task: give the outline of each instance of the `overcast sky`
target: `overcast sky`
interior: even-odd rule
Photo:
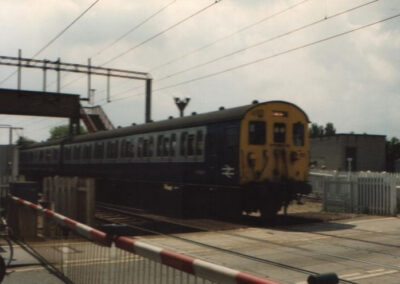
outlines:
[[[400,16],[350,33],[349,31],[398,15],[400,11],[400,1],[396,0],[307,0],[223,0],[213,5],[213,0],[159,0],[141,1],[119,0],[101,0],[59,38],[35,58],[40,59],[56,60],[59,56],[63,62],[86,64],[89,57],[93,65],[117,68],[149,72],[153,79],[153,106],[152,117],[155,121],[165,119],[170,115],[179,116],[172,97],[190,97],[191,101],[185,111],[187,115],[195,111],[201,113],[216,110],[221,106],[228,108],[247,104],[256,99],[260,101],[283,100],[295,103],[307,113],[311,121],[320,124],[332,122],[340,133],[349,132],[400,136]],[[0,55],[16,56],[21,48],[23,57],[32,57],[94,2],[94,0],[1,0],[0,5]],[[105,104],[106,78],[93,78],[92,88],[96,89],[95,103],[102,105],[115,127],[144,122],[144,85],[143,81],[112,80],[111,97],[113,102]],[[0,123],[25,128],[15,133],[37,140],[47,139],[50,127],[66,123],[66,119],[0,115]],[[75,74],[62,74],[62,92],[87,96],[87,77]],[[21,89],[42,90],[42,72],[23,69]],[[125,37],[115,43],[117,39],[167,5],[167,7]],[[16,69],[0,65],[0,82]],[[13,76],[2,84],[0,88],[16,88],[17,77]],[[49,72],[48,90],[56,91],[55,74]],[[0,144],[8,143],[8,131],[0,128]],[[123,53],[127,53],[112,61],[108,61]],[[181,21],[194,14],[190,19]]]

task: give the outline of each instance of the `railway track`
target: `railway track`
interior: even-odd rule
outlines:
[[[166,217],[161,217],[156,215],[148,214],[141,212],[134,212],[122,207],[117,208],[113,206],[103,204],[99,207],[112,211],[122,215],[118,218],[113,220],[121,221],[136,232],[141,232],[141,234],[149,234],[160,235],[179,240],[188,243],[203,247],[257,262],[266,264],[296,272],[306,275],[313,275],[318,274],[313,271],[263,258],[246,254],[207,243],[176,235],[176,233],[191,232],[204,232],[217,230],[219,234],[227,236],[240,238],[271,245],[298,250],[304,252],[315,254],[325,257],[330,257],[339,260],[356,262],[385,268],[399,270],[399,267],[391,265],[378,263],[329,253],[325,253],[311,249],[289,244],[285,244],[263,239],[246,236],[235,233],[224,231],[223,225],[221,229],[222,222],[218,222],[212,221],[211,227],[208,219],[206,226],[197,224],[190,224],[191,222],[187,220],[177,220]],[[357,283],[344,279],[340,279],[340,283]],[[224,229],[232,229],[232,224],[228,223]],[[381,253],[375,250],[369,251],[375,253]],[[238,225],[235,227],[247,227],[242,225]],[[165,232],[163,228],[170,228]],[[392,257],[399,257],[392,253]],[[357,240],[355,241],[363,242],[363,240]],[[342,247],[343,245],[336,244]]]

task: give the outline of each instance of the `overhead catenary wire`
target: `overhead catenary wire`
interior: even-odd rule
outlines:
[[[33,58],[37,57],[40,54],[52,44],[59,38],[71,27],[80,19],[92,8],[101,0],[95,0],[91,5],[82,12],[69,24],[55,36],[47,43],[35,53],[32,57]],[[7,81],[17,73],[17,71],[14,71],[14,72],[0,82],[0,85]]]
[[[286,8],[261,19],[255,22],[245,26],[234,32],[224,36],[208,44],[196,49],[193,51],[179,57],[171,60],[163,64],[156,67],[150,69],[149,72],[153,71],[163,66],[167,65],[191,55],[214,45],[219,42],[229,38],[235,35],[245,31],[255,26],[284,14],[284,13],[312,0],[303,0]],[[127,92],[141,88],[141,85],[136,87],[130,88],[115,95],[114,97]],[[80,79],[80,77],[69,82],[61,87],[64,87]],[[102,99],[100,101],[106,101],[106,99]],[[173,3],[167,4],[169,5]]]
[[[381,0],[374,0],[369,2],[368,2],[337,13],[333,15],[329,16],[325,16],[321,19],[302,26],[272,37],[253,44],[239,49],[227,54],[220,56],[210,60],[190,67],[176,72],[172,73],[160,78],[156,78],[158,82],[162,81],[180,74],[182,74],[195,69],[214,63],[221,60],[243,52],[248,50],[281,38],[292,34],[311,27],[326,21],[356,10],[380,1]]]
[[[381,0],[373,0],[345,10],[332,15],[328,17],[325,17],[321,19],[302,26],[296,28],[278,35],[272,37],[232,52],[213,59],[209,61],[195,65],[186,69],[169,74],[160,78],[156,78],[156,81],[159,82],[164,80],[189,71],[218,61],[242,52],[249,49],[253,48],[280,38],[290,35],[324,22],[345,14],[356,10],[377,2]],[[141,86],[130,88],[124,91],[117,94],[117,99],[114,99],[114,101],[123,99],[125,96],[118,98],[118,94],[124,94],[130,91],[133,91],[137,89],[141,88]],[[299,5],[300,3],[296,4]]]
[[[142,45],[150,41],[163,34],[182,23],[197,15],[206,10],[222,0],[218,0],[213,3],[198,11],[175,24],[168,28],[156,34],[135,46],[128,49],[116,56],[99,65],[99,66],[103,66],[110,63],[120,57],[132,51]],[[159,14],[174,3],[177,1],[174,0],[168,4],[160,9],[140,23],[118,38],[111,44],[107,46],[95,54],[93,57],[100,54],[124,38],[154,17]],[[61,88],[64,88],[79,80],[84,77],[78,77],[62,85]]]
[[[94,54],[92,57],[93,58],[99,55],[105,51],[113,46],[124,38],[126,37],[143,25],[159,14],[165,10],[177,1],[178,0],[173,0],[166,5],[162,7],[154,13],[139,23],[137,24],[112,42]]]
[[[52,44],[60,37],[73,25],[80,19],[92,8],[101,0],[96,0],[87,8],[77,17],[68,25],[54,37],[43,47],[33,55],[33,59],[34,58],[44,51],[46,49]]]
[[[129,53],[143,45],[166,33],[171,30],[192,18],[198,15],[212,7],[218,3],[222,1],[223,0],[215,0],[214,2],[206,6],[192,14],[188,16],[174,24],[163,30],[150,37],[145,40],[134,46],[129,48],[121,53],[115,56],[101,64],[100,66],[104,66]]]
[[[400,16],[400,13],[394,15],[372,23],[368,24],[340,33],[320,39],[315,41],[276,53],[272,55],[267,56],[242,64],[238,65],[225,69],[187,80],[174,84],[173,84],[156,89],[153,90],[153,93],[159,91],[172,88],[202,80],[222,74],[228,72],[232,71],[252,65],[268,60],[303,49],[325,42],[339,37],[344,36],[363,29],[397,18]]]
[[[180,56],[166,62],[157,66],[153,67],[149,70],[149,72],[153,71],[165,66],[169,65],[182,59],[190,56],[194,54],[210,47],[237,34],[241,33],[251,28],[264,22],[268,21],[293,9],[297,7],[310,1],[312,0],[304,0],[297,3],[277,12],[261,19],[251,24],[245,26],[236,31],[224,36],[217,39],[192,51]]]

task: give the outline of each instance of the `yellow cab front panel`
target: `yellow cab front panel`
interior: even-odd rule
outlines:
[[[240,183],[243,184],[264,182],[299,181],[306,181],[308,176],[309,156],[308,119],[304,112],[294,104],[278,101],[274,101],[256,105],[247,112],[241,122],[240,149]]]

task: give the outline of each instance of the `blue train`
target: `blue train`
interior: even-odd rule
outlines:
[[[258,211],[266,218],[273,216],[299,194],[308,194],[311,189],[307,183],[309,162],[308,117],[301,109],[292,103],[281,101],[270,101],[167,120],[77,136],[72,138],[29,145],[20,149],[20,167],[21,173],[37,179],[54,175],[95,177],[97,181],[97,199],[124,205],[142,207],[146,209],[185,216],[215,216],[232,217]]]

